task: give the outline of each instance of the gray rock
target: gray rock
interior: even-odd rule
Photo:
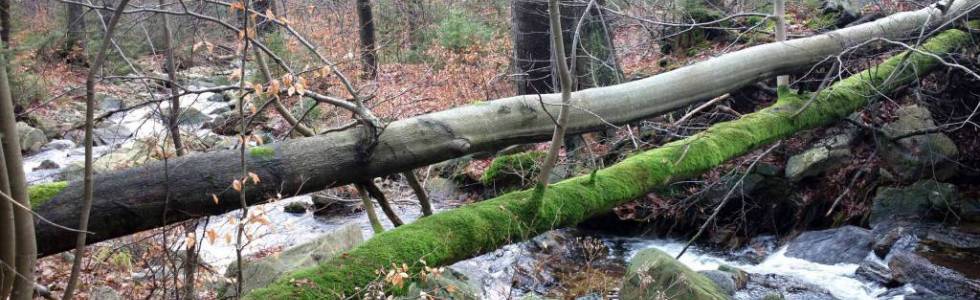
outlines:
[[[60,139],[58,140],[54,140],[42,147],[42,150],[66,150],[71,149],[76,147],[75,143],[69,140],[64,140]]]
[[[855,272],[856,276],[864,281],[873,282],[880,284],[887,287],[896,287],[900,285],[893,279],[891,271],[887,266],[875,261],[865,260],[858,268]]]
[[[642,299],[656,299],[663,296],[668,299],[715,300],[730,299],[729,295],[725,294],[712,280],[692,270],[676,260],[670,255],[659,250],[651,248],[639,252],[630,260],[620,293],[620,297],[625,300]]]
[[[827,171],[835,169],[847,163],[849,159],[853,156],[849,147],[855,136],[854,131],[848,131],[843,133],[834,135],[816,142],[813,147],[799,154],[793,156],[786,162],[785,174],[787,178],[794,182],[796,182],[804,178],[819,175]]]
[[[910,283],[918,287],[923,287],[940,296],[950,297],[954,299],[980,299],[980,282],[968,278],[957,272],[947,268],[935,265],[925,258],[914,253],[904,251],[900,251],[892,254],[888,264],[894,275],[895,280],[901,283]]]
[[[889,253],[896,242],[901,238],[904,231],[905,231],[904,227],[895,227],[888,231],[884,234],[880,236],[875,238],[875,241],[872,247],[873,251],[879,258],[883,258]]]
[[[942,133],[932,133],[902,138],[896,143],[882,142],[879,153],[882,159],[882,175],[897,181],[908,182],[926,178],[931,178],[942,181],[951,177],[956,174],[958,165],[954,162],[959,153],[956,145],[949,137]],[[894,122],[884,125],[882,129],[887,138],[891,139],[922,130],[934,129],[936,125],[929,111],[922,107],[913,105],[900,108],[896,113],[898,117]]]
[[[723,292],[731,296],[735,294],[737,288],[734,280],[731,274],[723,271],[717,270],[705,270],[697,272],[714,282],[717,287]]]
[[[787,299],[812,300],[830,300],[839,299],[832,295],[829,291],[818,286],[788,276],[773,274],[750,274],[749,284],[745,289],[741,290],[736,293],[736,299],[764,299],[768,300]]]
[[[435,202],[443,202],[449,200],[458,200],[464,194],[457,183],[449,179],[438,177],[434,177],[426,180],[426,188],[430,199]]]
[[[194,107],[182,107],[177,118],[177,123],[181,126],[200,126],[206,122],[210,121],[213,119]],[[164,124],[170,124],[171,110],[168,106],[157,111],[154,111],[154,115]]]
[[[864,5],[861,0],[823,0],[821,8],[824,14],[838,14],[838,20],[837,25],[842,26],[858,19],[862,14],[862,9]]]
[[[959,216],[964,220],[974,222],[980,222],[980,199],[971,199],[963,198],[960,202],[960,212]]]
[[[419,299],[419,295],[423,292],[437,299],[450,299],[473,300],[480,299],[479,288],[472,285],[467,277],[463,274],[451,268],[445,268],[443,272],[436,276],[429,277],[427,280],[414,282],[409,286],[407,294],[403,297],[397,298],[402,300],[415,299]]]
[[[55,162],[51,160],[45,160],[41,162],[41,164],[37,167],[32,170],[49,170],[58,169],[60,166]]]
[[[104,95],[99,95],[100,99],[99,102],[99,110],[105,112],[119,110],[125,108],[125,103],[121,100],[112,96]]]
[[[215,102],[226,102],[230,100],[225,94],[221,93],[216,93],[208,97],[208,101]]]
[[[268,285],[283,275],[301,268],[314,266],[358,245],[364,241],[360,227],[355,224],[347,224],[336,231],[328,233],[309,242],[287,249],[278,255],[265,257],[257,260],[247,259],[242,262],[243,286],[243,293]],[[237,274],[236,264],[230,264],[225,273],[225,277],[234,278]],[[221,296],[234,298],[235,290],[229,283],[225,288]]]
[[[222,106],[217,108],[216,108],[210,112],[213,115],[220,115],[225,114],[231,112],[231,107],[229,106]]]
[[[886,219],[895,217],[904,218],[924,219],[933,213],[940,214],[958,210],[955,206],[959,204],[956,186],[946,183],[942,183],[932,180],[923,180],[906,187],[890,187],[880,189],[874,197],[869,220],[872,226]]]
[[[34,153],[40,150],[42,146],[48,142],[46,135],[42,130],[34,128],[23,122],[17,122],[16,127],[22,152],[27,153]]]
[[[786,253],[787,256],[799,258],[814,262],[825,264],[852,263],[861,263],[871,250],[872,238],[871,231],[863,228],[852,226],[843,227],[818,231],[812,231],[804,232],[789,243]]]
[[[734,267],[726,265],[719,265],[718,270],[726,273],[730,275],[734,282],[735,286],[735,290],[744,289],[747,285],[749,278],[749,274],[745,271],[741,269]]]
[[[125,127],[120,125],[110,125],[103,127],[94,129],[93,131],[94,145],[114,145],[123,143],[132,137],[133,133],[132,131]],[[76,144],[81,142],[76,140]]]
[[[110,300],[120,300],[124,299],[118,292],[110,287],[104,286],[95,286],[90,291],[89,299]]]
[[[285,213],[297,214],[302,214],[306,213],[307,209],[305,204],[299,201],[298,201],[287,204],[284,208]]]

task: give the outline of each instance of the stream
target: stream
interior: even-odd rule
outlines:
[[[508,245],[495,251],[453,264],[452,268],[467,276],[470,282],[479,287],[483,299],[518,299],[527,294],[543,292],[534,288],[516,287],[512,284],[515,273],[523,265],[541,264],[542,255],[535,255],[541,247],[534,245],[549,235],[567,234],[599,240],[608,251],[603,259],[620,268],[624,268],[629,259],[642,249],[656,248],[673,255],[679,253],[684,244],[681,240],[669,239],[615,236],[607,233],[590,233],[570,228],[547,233],[530,241]],[[723,264],[737,267],[755,276],[778,275],[818,287],[829,293],[833,297],[787,295],[788,299],[876,299],[887,290],[876,284],[857,280],[855,274],[858,264],[825,265],[785,256],[785,247],[772,252],[759,263],[753,264],[738,260],[736,254],[712,251],[694,246],[679,260],[694,270],[712,270]],[[364,213],[325,217],[316,217],[310,212],[295,214],[283,212],[283,206],[295,201],[310,202],[310,195],[303,195],[252,208],[249,213],[263,215],[268,221],[267,225],[249,223],[247,230],[250,240],[245,251],[246,255],[290,247],[310,240],[350,223],[359,224],[367,240],[373,233]],[[119,131],[115,137],[107,137],[108,142],[94,149],[97,158],[134,147],[135,140],[165,136],[166,128],[160,118],[154,116],[157,106],[146,106],[113,116],[99,126],[115,128]],[[60,180],[65,169],[84,160],[84,149],[67,140],[57,140],[49,143],[40,152],[26,157],[25,168],[29,182],[35,184]],[[198,236],[214,236],[205,240],[201,249],[201,260],[220,271],[235,260],[234,237],[237,227],[235,220],[241,212],[232,212],[200,222]],[[212,94],[207,93],[196,96],[192,95],[181,98],[184,107],[192,107],[212,119],[230,107],[230,102],[210,101]],[[418,206],[407,203],[415,199],[403,197],[396,206],[403,220],[409,223],[420,216]],[[221,136],[201,127],[201,121],[184,125],[187,132],[202,136],[216,137],[233,142],[234,137]],[[750,291],[738,291],[736,299],[756,299],[761,296]],[[432,199],[438,211],[452,208],[445,199]],[[37,168],[45,161],[53,162],[59,167],[46,169]],[[391,224],[383,219],[386,228],[391,228]],[[160,107],[168,106],[165,101]]]

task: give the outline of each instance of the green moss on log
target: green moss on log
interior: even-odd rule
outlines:
[[[482,183],[489,186],[499,182],[510,181],[532,178],[539,171],[539,163],[545,157],[545,153],[536,151],[526,152],[501,156],[494,159],[481,178]]]
[[[30,186],[28,188],[29,198],[33,209],[42,205],[52,199],[68,186],[68,181],[59,181],[57,182],[47,183]]]
[[[275,158],[275,149],[270,146],[257,146],[249,149],[249,153],[252,158],[263,160],[269,160]]]
[[[358,288],[378,279],[376,270],[396,264],[408,263],[416,273],[422,266],[417,263],[422,258],[429,266],[445,265],[493,250],[510,243],[521,241],[552,229],[571,226],[628,201],[642,196],[650,190],[676,180],[693,177],[733,158],[802,130],[826,125],[864,106],[876,95],[907,83],[938,65],[938,61],[930,56],[913,52],[907,57],[908,66],[898,69],[902,56],[894,57],[877,66],[843,80],[820,92],[806,109],[798,113],[808,99],[787,92],[773,106],[728,122],[719,123],[698,134],[628,158],[593,175],[583,175],[554,184],[545,191],[539,208],[529,201],[532,191],[526,190],[506,194],[499,197],[437,214],[377,235],[352,251],[314,267],[298,271],[265,288],[247,295],[249,299],[317,299],[354,294]],[[924,43],[923,51],[945,54],[969,42],[969,34],[959,30],[949,30]],[[898,71],[888,83],[883,82],[896,70]]]

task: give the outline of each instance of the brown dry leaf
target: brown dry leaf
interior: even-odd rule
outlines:
[[[232,185],[233,189],[239,192],[243,191],[242,190],[242,182],[239,180],[237,179],[233,181]]]
[[[240,1],[232,3],[229,6],[229,11],[233,13],[236,11],[244,11],[245,7],[243,3]]]
[[[218,205],[220,201],[217,195],[215,194],[211,194],[212,198],[213,201],[215,205]]]
[[[206,231],[206,237],[208,240],[210,244],[214,244],[214,242],[217,238],[218,236],[217,232],[213,229],[210,229]]]
[[[280,81],[275,79],[268,83],[270,93],[278,94],[280,90],[281,86],[280,85]]]
[[[252,181],[252,182],[256,184],[260,183],[260,179],[258,175],[252,172],[248,172],[248,176]]]

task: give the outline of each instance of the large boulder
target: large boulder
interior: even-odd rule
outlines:
[[[872,251],[872,235],[870,230],[852,226],[846,226],[838,228],[816,231],[804,232],[790,242],[785,255],[824,264],[855,263],[860,263]]]
[[[242,291],[246,293],[254,289],[267,286],[285,274],[302,268],[314,266],[321,262],[336,256],[358,245],[364,241],[360,227],[356,224],[348,224],[333,232],[326,234],[311,241],[288,249],[279,254],[258,259],[247,259],[242,261],[242,274],[244,278]],[[229,284],[220,288],[222,295],[218,298],[229,297],[234,298],[235,289]],[[237,264],[230,264],[225,273],[226,277],[233,278],[237,276]]]
[[[670,255],[657,249],[647,249],[641,251],[630,261],[620,293],[620,297],[625,300],[638,299],[716,300],[731,299],[728,295],[717,286],[712,280],[680,263]]]
[[[980,199],[976,199],[962,198],[960,202],[960,218],[966,221],[973,222],[980,222]]]
[[[896,181],[909,182],[925,178],[931,178],[942,181],[949,178],[956,174],[958,165],[954,162],[959,153],[957,146],[949,137],[942,133],[920,134],[902,138],[894,142],[882,142],[879,153],[882,159],[882,174]],[[927,109],[916,105],[901,107],[896,111],[897,120],[883,126],[884,138],[892,140],[906,135],[936,128],[936,123]]]
[[[921,289],[930,291],[936,298],[947,297],[954,299],[980,299],[980,282],[967,278],[960,273],[944,267],[933,264],[929,259],[908,251],[898,251],[892,254],[888,264],[893,273],[894,279],[901,283],[912,284],[917,290]]]
[[[17,122],[16,127],[22,152],[27,153],[33,153],[39,151],[43,145],[48,142],[46,135],[42,130],[32,127],[26,123],[22,122]]]
[[[959,204],[957,188],[951,184],[938,182],[933,180],[924,180],[905,187],[888,187],[880,189],[874,197],[869,221],[873,226],[888,218],[902,218],[925,219],[932,215],[943,215],[947,213],[957,211]]]

